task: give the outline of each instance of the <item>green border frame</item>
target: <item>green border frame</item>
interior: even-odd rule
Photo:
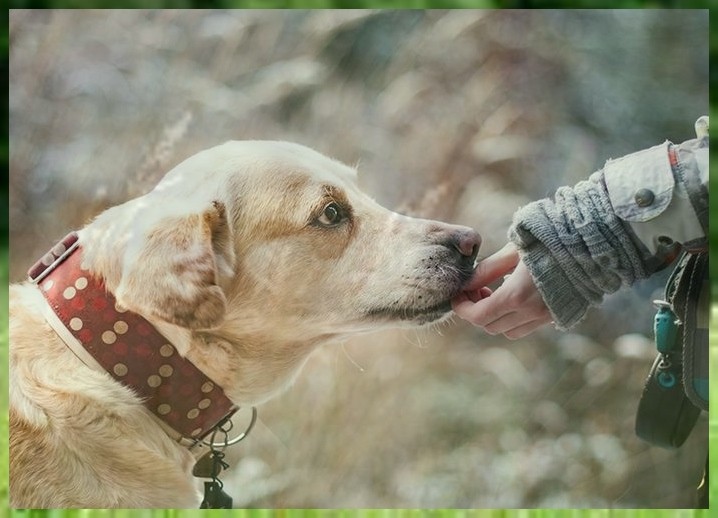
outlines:
[[[679,516],[709,516],[708,510],[500,510],[322,510],[314,509],[292,510],[77,510],[12,510],[8,508],[8,307],[8,291],[3,289],[0,299],[0,511],[7,509],[9,517],[44,518],[93,518],[110,517],[183,518],[193,516],[252,518],[312,518],[360,516],[364,518],[464,518],[477,517],[496,518],[513,517],[518,518],[556,516],[570,518],[604,518],[622,516],[634,518],[659,518]],[[408,0],[403,2],[387,0],[291,0],[203,1],[197,2],[178,0],[117,2],[113,1],[51,0],[46,2],[10,0],[11,8],[64,7],[136,7],[271,8],[463,8],[578,7],[582,8],[611,7],[598,0],[553,1],[449,0]],[[711,262],[712,303],[710,325],[710,366],[713,373],[718,354],[718,260]],[[648,1],[626,0],[614,3],[616,7],[645,7],[708,8],[707,1],[679,0]],[[0,241],[0,277],[6,286],[8,281],[8,216],[6,211],[0,220],[3,235]],[[5,179],[2,183],[2,194],[7,208],[7,173],[9,164],[7,127],[3,127],[5,134],[0,151],[0,157],[4,163]],[[718,47],[718,31],[712,31],[710,38],[711,87],[718,76],[718,63],[715,58]],[[715,249],[718,237],[718,209],[710,209],[710,248]],[[709,417],[709,444],[711,450],[718,430],[718,416],[714,411]],[[8,18],[5,10],[4,26],[0,35],[0,43],[8,57]],[[715,121],[718,114],[718,104],[715,93],[710,94],[710,113]],[[711,502],[715,502],[717,481],[713,476],[709,488]],[[710,196],[718,195],[718,183],[711,182]],[[718,388],[713,383],[711,389],[712,399],[716,401]],[[718,25],[714,12],[710,10],[711,25]],[[710,467],[716,466],[715,452],[711,457]],[[713,153],[710,161],[713,166],[718,154]],[[7,72],[8,63],[7,58],[3,63]],[[718,508],[715,503],[710,508]]]

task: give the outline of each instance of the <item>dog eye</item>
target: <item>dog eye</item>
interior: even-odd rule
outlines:
[[[337,203],[333,202],[326,205],[321,215],[317,218],[317,222],[322,225],[328,227],[335,226],[342,222],[345,218],[344,212],[342,208]]]

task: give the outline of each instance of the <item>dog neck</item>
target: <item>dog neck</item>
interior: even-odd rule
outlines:
[[[336,337],[335,334],[299,336],[295,326],[288,332],[278,334],[276,324],[269,328],[258,327],[257,323],[261,318],[251,318],[258,309],[247,302],[245,295],[236,296],[236,273],[219,281],[227,296],[229,309],[225,319],[215,328],[198,330],[177,325],[132,307],[133,311],[138,312],[175,346],[179,353],[190,361],[223,388],[226,395],[236,404],[242,406],[253,406],[269,400],[290,386],[312,351],[319,345]],[[123,275],[124,265],[133,254],[132,235],[140,232],[143,222],[132,218],[133,212],[124,206],[118,206],[108,210],[79,232],[81,242],[86,249],[83,260],[88,262],[89,269],[100,277],[109,291],[115,293]]]
[[[88,366],[105,371],[117,381],[133,389],[149,411],[176,432],[175,436],[198,440],[212,432],[218,425],[238,409],[225,394],[220,384],[206,375],[181,354],[172,341],[141,316],[119,307],[103,282],[88,271],[82,263],[82,251],[76,233],[71,233],[29,270],[30,280],[39,286],[51,309],[46,316],[49,323],[73,352]],[[182,350],[188,345],[180,340]]]

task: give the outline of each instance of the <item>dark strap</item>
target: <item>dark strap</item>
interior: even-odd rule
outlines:
[[[708,267],[708,253],[694,254],[687,253],[681,258],[670,297],[675,311],[682,323],[683,353],[683,381],[686,394],[694,405],[707,412],[709,399],[708,318],[710,309]]]

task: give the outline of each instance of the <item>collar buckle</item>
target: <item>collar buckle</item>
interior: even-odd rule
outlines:
[[[28,270],[28,280],[34,284],[38,284],[54,270],[79,247],[79,237],[77,233],[73,231],[67,235]]]

